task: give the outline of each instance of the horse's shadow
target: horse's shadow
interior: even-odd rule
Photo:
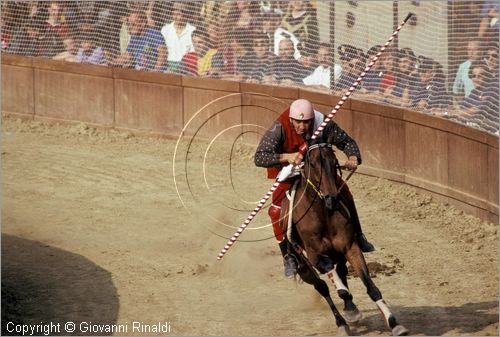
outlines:
[[[79,327],[81,322],[91,322],[95,324],[115,324],[117,320],[119,303],[116,289],[112,281],[110,273],[82,256],[49,246],[43,243],[24,239],[14,236],[2,234],[2,240],[1,293],[2,297],[1,306],[2,335],[20,335],[19,331],[15,331],[15,325],[22,324],[60,324],[60,329],[54,328],[49,335],[88,335],[97,333],[88,331],[81,331]],[[64,325],[67,321],[75,323],[76,329],[73,333],[64,330]],[[40,331],[34,335],[43,335],[44,331]],[[100,335],[112,333],[99,332]]]
[[[489,302],[467,303],[460,306],[421,306],[413,307],[391,306],[397,314],[399,319],[409,330],[411,335],[425,335],[436,336],[453,334],[454,335],[474,335],[486,328],[496,323],[496,329],[495,334],[498,335],[498,324],[499,320],[498,311],[499,304],[498,301],[487,301]],[[364,311],[364,317],[358,324],[353,326],[353,332],[360,335],[369,334],[375,330],[384,332],[386,328],[380,318],[380,313],[376,309]]]

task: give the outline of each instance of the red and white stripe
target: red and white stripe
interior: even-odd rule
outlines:
[[[387,48],[413,13],[409,13],[406,17],[393,33],[387,42],[382,46],[378,52],[345,94],[344,95],[335,106],[331,113],[326,116],[324,120],[316,130],[311,138],[313,141],[321,133],[328,123],[345,102],[360,83],[367,73],[379,58],[383,51]],[[254,209],[229,240],[218,255],[217,259],[221,260],[230,248],[238,238],[251,221],[262,208],[266,202],[271,196],[274,191],[276,190],[280,183],[276,181],[271,188],[258,203]]]

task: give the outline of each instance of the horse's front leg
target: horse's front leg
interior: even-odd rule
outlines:
[[[346,254],[347,259],[357,274],[361,279],[367,289],[367,292],[370,298],[374,301],[381,312],[384,318],[386,325],[392,330],[392,334],[395,336],[407,335],[409,332],[404,326],[399,324],[386,303],[383,299],[380,291],[376,286],[370,276],[366,262],[362,253],[357,244],[353,244]]]
[[[353,297],[348,288],[347,281],[347,275],[348,271],[345,263],[337,263],[334,269],[331,270],[326,273],[328,277],[334,285],[340,298],[344,301],[344,315],[346,319],[349,323],[356,323],[362,318],[362,314],[354,303],[353,301]]]
[[[345,319],[344,318],[336,307],[331,297],[329,289],[327,283],[322,279],[321,279],[309,260],[302,252],[297,251],[297,255],[299,260],[299,267],[298,271],[300,276],[304,282],[308,283],[314,286],[315,290],[326,300],[334,316],[338,330],[338,335],[342,336],[346,336],[350,335],[350,330]]]

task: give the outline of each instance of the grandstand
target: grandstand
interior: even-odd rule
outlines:
[[[498,32],[498,1],[222,1],[192,1],[184,2],[162,1],[1,1],[2,52],[32,57],[51,58],[67,62],[90,63],[106,66],[135,68],[139,71],[151,71],[252,82],[281,86],[309,87],[313,90],[340,94],[364,67],[378,44],[383,44],[409,11],[414,15],[370,73],[356,93],[356,99],[405,108],[451,120],[498,135]]]

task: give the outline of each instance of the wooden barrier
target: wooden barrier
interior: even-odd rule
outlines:
[[[112,69],[104,67],[89,65],[82,67],[78,64],[59,62],[43,59],[33,59],[34,81],[35,117],[50,120],[74,120],[98,125],[113,126],[114,118],[113,88]]]
[[[31,58],[24,58],[12,56],[4,53],[1,58],[2,64],[1,68],[2,88],[2,112],[8,114],[15,114],[20,115],[26,118],[33,118],[35,111],[34,88],[34,71]]]
[[[328,94],[302,89],[188,77],[174,75],[69,63],[2,54],[2,114],[26,118],[73,123],[82,122],[102,127],[110,127],[163,136],[174,136],[184,135],[233,141],[241,136],[245,142],[255,144],[279,113],[297,98],[308,98],[320,112],[329,113],[340,98]],[[350,99],[337,114],[335,121],[356,139],[362,151],[363,159],[359,172],[411,185],[433,193],[436,197],[485,220],[498,223],[498,176],[499,164],[498,137],[487,133],[439,118],[411,111]]]
[[[180,76],[155,73],[138,72],[130,69],[111,68],[113,71],[113,93],[111,96],[114,100],[114,126],[118,128],[134,130],[138,130],[144,132],[167,133],[175,133],[183,127],[183,93]]]

